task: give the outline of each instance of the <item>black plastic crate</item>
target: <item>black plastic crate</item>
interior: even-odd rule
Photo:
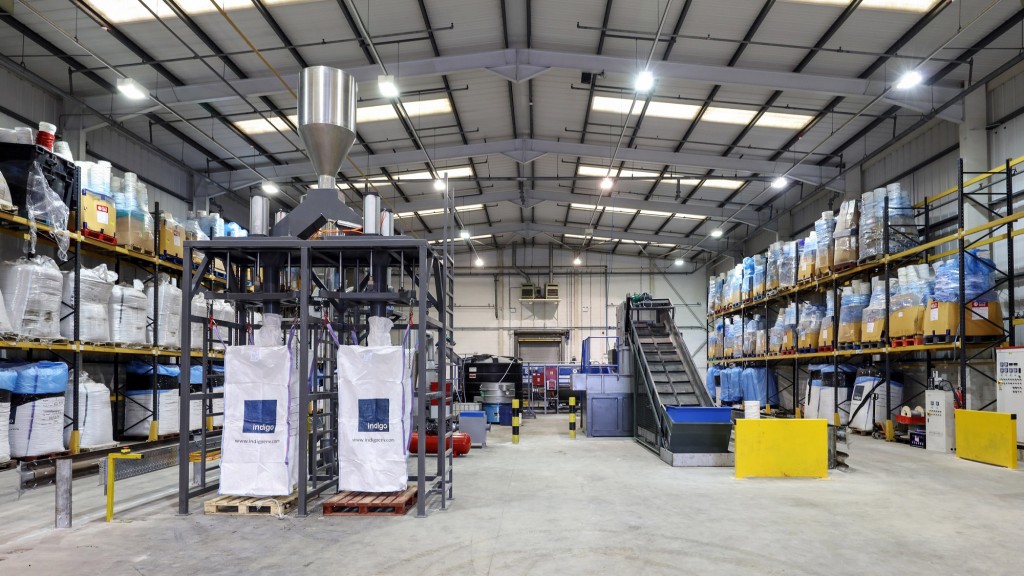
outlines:
[[[0,143],[0,170],[9,186],[13,202],[22,214],[26,213],[25,200],[28,189],[29,178],[33,164],[39,165],[49,185],[57,195],[61,197],[65,204],[72,208],[80,187],[79,170],[74,163],[57,156],[42,146],[24,144]]]

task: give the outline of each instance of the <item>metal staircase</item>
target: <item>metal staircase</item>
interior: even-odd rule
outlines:
[[[698,465],[719,465],[727,460],[716,456],[727,453],[731,424],[674,422],[669,413],[675,407],[697,408],[715,406],[676,327],[672,302],[666,299],[654,299],[645,295],[628,299],[624,305],[626,337],[633,354],[636,396],[634,421],[635,439],[673,465],[693,465],[680,463],[680,454],[701,454]]]

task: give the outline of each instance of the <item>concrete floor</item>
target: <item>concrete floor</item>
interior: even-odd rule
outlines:
[[[629,439],[568,439],[564,414],[525,421],[521,444],[511,445],[509,428],[495,428],[486,447],[456,461],[456,499],[448,511],[436,511],[429,518],[274,517],[176,516],[173,500],[118,511],[119,521],[109,525],[86,518],[99,510],[94,478],[76,483],[76,529],[51,531],[53,490],[36,491],[15,502],[9,492],[14,473],[0,472],[0,574],[304,574],[560,574],[938,574],[955,573],[969,567],[974,574],[1017,574],[1024,565],[1020,536],[1024,531],[1024,477],[1019,473],[866,438],[853,437],[848,473],[836,473],[828,480],[735,480],[730,469],[673,469]],[[118,485],[119,503],[173,488],[173,471],[132,484]]]

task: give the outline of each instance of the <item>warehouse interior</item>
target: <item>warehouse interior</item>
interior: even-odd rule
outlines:
[[[1013,537],[1023,528],[1019,467],[1024,454],[1024,349],[1018,347],[1024,313],[1016,260],[1023,252],[1024,3],[1001,0],[0,0],[0,566],[6,572],[289,574],[343,566],[369,574],[612,573],[937,573],[969,567],[987,574],[1011,573],[1024,559]]]

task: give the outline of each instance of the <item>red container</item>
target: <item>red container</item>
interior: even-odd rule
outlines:
[[[543,374],[532,374],[532,385],[535,387],[543,387],[544,383],[544,378]]]
[[[438,382],[430,382],[430,392],[438,392]],[[449,381],[446,386],[446,393],[450,396],[452,393],[452,385]],[[439,399],[431,399],[431,405],[436,406],[439,404]],[[446,403],[446,405],[450,406],[452,402],[451,402],[450,398]]]
[[[454,446],[453,453],[455,457],[462,455],[468,454],[471,448],[471,439],[468,434],[460,432],[455,432],[452,438],[448,440],[448,447]],[[426,435],[426,452],[432,454],[436,453],[438,448],[438,435]],[[418,432],[413,432],[410,442],[409,451],[415,453],[418,449]]]

